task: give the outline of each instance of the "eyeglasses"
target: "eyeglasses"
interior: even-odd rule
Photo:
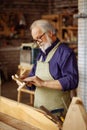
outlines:
[[[41,43],[42,42],[42,38],[45,34],[47,32],[45,32],[35,40],[32,41],[35,43]]]

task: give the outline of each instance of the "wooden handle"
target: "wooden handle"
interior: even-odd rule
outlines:
[[[19,77],[19,76],[15,74],[16,75],[12,75],[12,79],[16,81],[23,82]]]
[[[45,116],[51,120],[58,125],[59,129],[60,130],[61,130],[62,126],[60,120],[58,120],[58,118],[54,115],[47,109],[43,106],[39,107],[45,112]]]

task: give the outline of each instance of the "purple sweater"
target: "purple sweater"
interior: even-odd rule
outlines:
[[[49,62],[49,68],[50,66],[49,70],[52,76],[55,80],[59,80],[59,81],[61,84],[64,91],[69,90],[75,89],[78,85],[79,76],[78,75],[78,71],[77,60],[75,55],[72,49],[67,46],[67,45],[63,43],[61,44],[60,44],[58,48]],[[41,55],[43,58],[43,62],[44,62],[48,54],[57,43],[58,45],[59,40],[58,39],[48,48],[47,48],[45,52],[47,53],[43,53],[40,49],[40,51],[36,60],[36,61],[40,59]],[[37,63],[38,62],[36,62],[33,67],[29,75],[30,76],[34,76],[35,74]]]

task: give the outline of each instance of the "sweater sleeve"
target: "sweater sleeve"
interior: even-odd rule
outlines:
[[[77,60],[73,51],[72,51],[68,53],[66,53],[66,51],[62,53],[63,60],[62,58],[60,62],[61,64],[61,69],[62,77],[61,77],[58,79],[61,84],[64,91],[69,90],[71,90],[77,88],[78,84],[78,78],[79,80],[78,73]]]

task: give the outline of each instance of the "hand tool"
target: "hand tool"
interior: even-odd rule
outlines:
[[[58,125],[59,130],[63,129],[62,128],[62,126],[61,121],[56,117],[58,116],[53,115],[50,111],[43,106],[40,106],[40,109],[44,111],[46,113],[44,115],[51,120]]]

